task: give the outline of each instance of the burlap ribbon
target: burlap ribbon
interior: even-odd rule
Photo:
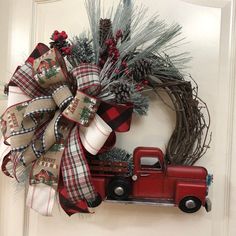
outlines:
[[[11,79],[10,85],[17,85],[30,99],[15,104],[7,109],[2,116],[1,124],[5,142],[11,144],[11,153],[7,155],[4,162],[5,173],[8,160],[13,163],[13,170],[11,174],[17,179],[19,178],[18,171],[23,169],[33,164],[30,179],[30,186],[28,197],[28,205],[45,215],[51,215],[52,208],[55,191],[57,191],[60,172],[62,179],[59,190],[66,193],[67,205],[74,206],[83,205],[83,209],[77,207],[77,211],[87,212],[87,203],[94,200],[97,194],[93,186],[84,148],[95,156],[100,150],[107,150],[107,144],[114,145],[114,131],[128,132],[131,119],[132,105],[113,106],[102,102],[100,111],[96,115],[100,102],[96,97],[100,90],[99,69],[96,65],[88,64],[82,64],[68,73],[63,59],[59,52],[55,49],[48,50],[46,46],[39,44],[23,66],[18,68]],[[68,214],[72,213],[64,204],[63,208]],[[43,204],[46,198],[48,201],[48,205]],[[94,143],[95,138],[98,142]]]

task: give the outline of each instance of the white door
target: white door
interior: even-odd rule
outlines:
[[[70,218],[56,206],[53,217],[49,218],[41,216],[25,207],[25,193],[23,189],[18,188],[7,178],[1,174],[0,179],[0,236],[46,236],[53,235],[62,236],[66,235],[125,236],[133,235],[140,236],[146,235],[179,236],[232,236],[236,235],[236,228],[233,224],[236,220],[236,205],[234,201],[236,197],[236,165],[234,156],[236,152],[235,124],[236,118],[234,110],[235,102],[235,72],[236,18],[236,0],[222,0],[135,0],[149,7],[150,14],[158,11],[161,17],[169,22],[179,22],[183,27],[183,33],[189,43],[183,46],[183,50],[190,51],[193,58],[188,71],[198,83],[200,97],[208,104],[211,114],[211,129],[213,133],[212,138],[211,148],[204,157],[197,164],[205,166],[214,176],[214,183],[209,195],[213,202],[213,212],[207,213],[202,209],[197,213],[192,215],[184,214],[175,208],[127,205],[116,205],[104,203],[91,215],[74,215]],[[88,22],[84,6],[83,0],[10,0],[6,1],[0,0],[0,39],[1,57],[0,66],[1,81],[7,81],[18,64],[23,63],[37,42],[48,43],[52,32],[56,29],[66,31],[71,37],[88,28]],[[117,145],[132,151],[134,147],[141,145],[156,146],[164,148],[173,127],[173,114],[158,100],[151,104],[149,116],[142,119],[135,119],[131,131],[127,134],[120,136]],[[107,7],[114,1],[105,0]],[[135,132],[142,132],[140,136]],[[1,109],[4,103],[2,100]]]

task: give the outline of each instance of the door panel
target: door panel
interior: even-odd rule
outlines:
[[[164,175],[162,171],[158,170],[151,170],[153,171],[147,170],[141,170],[134,174],[138,175],[137,176],[137,179],[133,184],[134,197],[154,198],[160,198],[163,196],[163,192],[164,188],[163,189],[164,179]]]
[[[189,43],[180,48],[191,52],[193,59],[188,70],[199,85],[199,95],[208,104],[212,118],[211,122],[213,134],[211,148],[197,164],[206,166],[214,176],[214,184],[209,196],[213,201],[213,212],[206,214],[204,209],[193,215],[184,214],[174,208],[127,205],[116,205],[105,203],[97,209],[95,214],[85,216],[75,215],[70,218],[55,206],[54,217],[50,218],[43,217],[24,207],[24,192],[14,193],[14,187],[9,180],[1,175],[0,187],[1,197],[0,236],[10,236],[17,235],[21,236],[76,235],[82,234],[104,236],[109,235],[155,235],[159,234],[164,236],[173,233],[177,236],[197,235],[218,236],[235,235],[236,231],[231,222],[235,222],[236,218],[235,211],[236,207],[231,199],[235,199],[236,195],[235,186],[231,184],[235,173],[236,165],[232,158],[236,153],[234,146],[235,138],[233,134],[235,130],[234,120],[236,121],[234,112],[235,98],[234,66],[235,52],[235,15],[235,1],[194,1],[197,5],[178,0],[135,0],[149,7],[150,14],[158,11],[161,17],[170,22],[179,22],[183,27],[184,35]],[[48,1],[14,0],[4,1],[0,0],[1,5],[0,11],[4,16],[5,21],[0,22],[1,26],[4,25],[4,40],[6,48],[1,57],[1,64],[6,69],[0,71],[6,81],[19,63],[22,63],[37,42],[48,43],[51,34],[55,29],[67,31],[72,37],[88,27],[88,22],[82,0],[64,0]],[[141,119],[135,117],[129,133],[119,135],[117,145],[131,151],[137,146],[157,146],[164,150],[169,137],[174,127],[175,118],[173,111],[169,110],[162,102],[153,95],[149,115]],[[105,6],[111,5],[113,1],[105,0]],[[200,5],[204,2],[210,4]],[[114,1],[115,5],[119,1]]]
[[[161,166],[159,159],[157,156],[145,156],[141,154],[139,155],[134,155],[135,161],[134,175],[137,176],[137,180],[133,182],[133,194],[136,199],[136,197],[151,198],[161,198],[163,195],[164,186],[163,188],[164,180],[163,166]]]

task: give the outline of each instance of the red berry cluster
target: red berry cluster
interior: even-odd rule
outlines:
[[[128,65],[126,61],[124,60],[123,60],[119,69],[117,67],[114,71],[117,75],[122,73],[123,74],[124,73],[127,77],[130,73],[128,67]]]
[[[55,30],[53,34],[52,35],[51,39],[54,41],[63,41],[67,39],[68,37],[68,36],[65,31],[60,32],[56,30]]]
[[[70,55],[71,53],[71,47],[62,47],[61,50],[63,53],[63,55]]]
[[[120,54],[118,49],[117,48],[117,42],[113,39],[108,39],[105,41],[105,45],[106,44],[109,57],[112,57],[113,59],[113,61],[117,61],[119,58]]]
[[[123,70],[126,76],[127,76],[131,73],[129,71],[127,62],[124,60],[123,60],[121,64],[122,70],[122,72]]]
[[[119,50],[117,48],[117,43],[123,38],[123,34],[121,30],[118,30],[115,35],[115,37],[110,38],[105,41],[105,43],[106,47],[105,52],[103,52],[100,58],[99,63],[100,66],[103,67],[108,57],[112,58],[113,63],[114,63],[119,59],[120,55]]]
[[[56,30],[55,30],[51,37],[51,40],[53,40],[53,42],[50,42],[50,44],[51,48],[55,47],[56,48],[61,52],[63,56],[68,55],[72,54],[71,53],[71,47],[70,45],[66,40],[68,37],[67,33],[64,31],[60,32]]]
[[[138,91],[144,90],[142,89],[146,86],[144,85],[148,85],[149,81],[148,83],[148,80],[145,80],[141,81],[142,82],[136,84],[135,89]]]
[[[118,30],[116,33],[116,37],[115,35],[116,38],[117,43],[119,40],[123,38],[123,34],[122,30]]]

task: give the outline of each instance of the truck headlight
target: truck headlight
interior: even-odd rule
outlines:
[[[213,183],[213,175],[212,174],[208,174],[206,178],[206,182],[208,187]]]

